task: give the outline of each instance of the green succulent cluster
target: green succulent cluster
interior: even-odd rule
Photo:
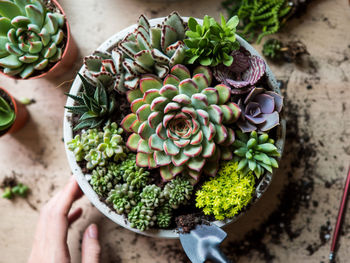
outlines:
[[[156,211],[156,221],[157,225],[161,228],[166,228],[170,225],[172,217],[172,210],[173,210],[170,205],[170,204],[167,203],[162,206]]]
[[[245,134],[240,131],[236,131],[236,135],[238,136],[233,145],[236,149],[234,152],[235,156],[234,160],[239,161],[237,168],[237,170],[243,174],[247,174],[252,170],[258,179],[259,177],[264,174],[265,169],[272,174],[272,168],[278,168],[278,163],[275,158],[281,156],[277,148],[274,144],[274,140],[269,138],[268,133],[263,133],[259,135],[256,131],[251,132],[250,135]]]
[[[181,204],[186,204],[191,197],[193,191],[193,187],[190,182],[190,181],[184,178],[178,177],[166,184],[163,191],[164,191],[164,196],[169,200],[169,204],[173,209],[177,209]]]
[[[281,52],[281,49],[283,45],[281,41],[272,38],[266,41],[263,46],[262,52],[264,56],[269,58],[274,59],[279,57]]]
[[[255,39],[258,33],[257,42],[258,44],[264,36],[276,33],[284,22],[285,19],[292,9],[291,1],[285,0],[227,0],[223,2],[223,6],[228,10],[230,16],[237,15],[242,24],[242,30],[240,31],[244,36],[250,40]]]
[[[71,98],[78,104],[74,106],[65,106],[69,111],[80,116],[79,123],[73,128],[76,130],[89,127],[90,128],[95,128],[100,126],[107,121],[114,111],[116,107],[116,102],[113,95],[108,93],[104,86],[99,82],[96,87],[91,84],[82,76],[78,73],[79,76],[82,82],[82,91],[77,96],[68,93],[64,93]]]
[[[111,204],[118,214],[124,214],[127,216],[131,226],[143,231],[157,224],[160,228],[165,228],[170,225],[172,217],[172,210],[178,208],[181,204],[185,204],[190,199],[193,189],[190,181],[183,178],[177,178],[166,184],[163,190],[159,187],[153,184],[149,184],[150,180],[150,173],[143,168],[136,166],[136,154],[129,153],[126,160],[117,164],[110,164],[105,167],[98,167],[93,170],[90,183],[99,196],[106,198],[106,201]]]
[[[160,173],[164,181],[171,181],[177,174],[189,175],[197,181],[202,172],[214,177],[218,169],[218,161],[222,159],[229,160],[233,157],[230,147],[234,140],[234,131],[228,126],[237,121],[241,112],[237,104],[230,102],[231,90],[228,86],[221,84],[211,88],[212,74],[209,68],[201,66],[194,69],[193,77],[187,67],[180,64],[173,67],[163,82],[153,76],[146,76],[140,80],[140,88],[129,92],[127,96],[132,112],[123,119],[121,124],[125,131],[133,133],[128,138],[127,145],[130,150],[137,152],[136,162],[138,166],[152,169],[160,167]]]
[[[133,207],[137,204],[138,200],[139,200],[138,191],[131,186],[127,184],[118,184],[109,192],[107,200],[105,201],[112,203],[114,208],[118,214],[129,213]]]
[[[92,172],[92,176],[90,182],[94,190],[98,195],[103,196],[105,197],[122,178],[120,173],[119,171],[120,165],[112,162],[109,162],[105,167],[99,166],[96,167]]]
[[[17,196],[25,198],[27,195],[29,191],[29,187],[21,183],[18,183],[18,184],[12,187],[7,187],[4,189],[4,193],[2,195],[3,198],[8,199],[12,199]]]
[[[0,132],[3,131],[7,130],[14,122],[16,117],[16,115],[13,109],[10,105],[4,98],[0,96]]]
[[[46,70],[49,66],[58,61],[62,58],[65,35],[64,31],[65,19],[61,13],[50,11],[41,0],[1,0],[0,5],[0,66],[5,74],[14,76],[17,75],[24,79],[30,77],[36,71]]]
[[[171,67],[177,64],[182,63],[185,57],[185,46],[183,42],[185,35],[185,25],[178,13],[173,12],[158,25],[152,28],[147,18],[143,14],[139,18],[136,29],[119,42],[117,47],[112,50],[111,53],[97,51],[91,56],[85,57],[84,61],[85,69],[84,74],[91,82],[96,84],[99,82],[112,87],[116,90],[122,93],[128,90],[137,88],[142,74],[154,74],[161,78],[165,77]]]
[[[250,202],[255,192],[255,178],[252,172],[248,172],[245,176],[242,172],[237,171],[238,163],[233,161],[222,162],[218,174],[210,180],[205,182],[200,190],[196,191],[196,206],[203,209],[204,214],[209,215],[214,215],[217,220],[223,220],[227,218],[232,218],[245,208]]]
[[[128,151],[121,135],[123,131],[115,122],[111,123],[107,123],[104,127],[102,132],[96,129],[88,129],[87,131],[83,131],[80,135],[76,135],[73,140],[67,143],[68,148],[74,153],[77,161],[81,161],[86,160],[87,164],[86,165],[87,169],[92,169],[98,166],[105,166],[109,160],[113,160],[114,162],[118,162],[125,159]]]
[[[213,18],[206,15],[203,20],[203,25],[198,24],[195,18],[189,17],[188,24],[189,30],[185,32],[188,39],[183,40],[188,48],[186,51],[187,61],[190,65],[197,61],[204,66],[216,66],[222,63],[227,66],[231,66],[233,59],[231,55],[232,51],[237,50],[240,46],[236,38],[235,33],[239,20],[237,16],[234,16],[226,22],[224,17],[221,14],[221,25]]]

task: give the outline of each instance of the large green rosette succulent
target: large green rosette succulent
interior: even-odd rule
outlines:
[[[235,140],[234,131],[226,125],[233,123],[239,118],[240,112],[238,105],[229,101],[231,92],[229,87],[221,84],[214,87],[209,87],[212,79],[212,74],[209,68],[200,66],[195,69],[193,78],[185,66],[180,64],[173,67],[163,82],[155,76],[146,76],[141,79],[139,89],[127,92],[127,97],[131,105],[132,113],[126,116],[121,123],[122,127],[128,132],[132,132],[127,142],[129,149],[137,152],[136,162],[138,166],[152,168],[160,167],[160,172],[163,180],[169,181],[178,174],[189,175],[197,181],[202,172],[214,176],[219,166],[219,160],[230,160],[233,152],[228,148]]]
[[[62,57],[63,52],[62,48],[65,36],[63,30],[65,19],[63,15],[59,13],[50,11],[41,0],[0,0],[0,67],[5,74],[13,76],[16,75],[24,79],[29,77],[37,71],[45,70],[50,64],[59,61]]]
[[[168,73],[170,68],[175,65],[182,63],[185,58],[185,45],[183,41],[185,37],[185,25],[178,13],[174,12],[165,18],[161,24],[154,27],[151,27],[149,22],[145,16],[141,15],[138,21],[136,29],[119,42],[117,46],[110,52],[95,51],[92,56],[88,56],[84,58],[85,69],[84,74],[92,83],[102,82],[106,87],[107,85],[122,93],[128,90],[137,88],[142,74],[152,73],[163,79]]]

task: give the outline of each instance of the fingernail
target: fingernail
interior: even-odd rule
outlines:
[[[88,236],[93,239],[97,239],[98,237],[98,229],[96,225],[97,224],[91,224],[89,227],[88,232]]]

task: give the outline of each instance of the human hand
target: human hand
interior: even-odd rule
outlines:
[[[29,258],[28,263],[67,263],[71,262],[69,250],[67,243],[68,227],[80,217],[82,213],[82,209],[78,208],[69,214],[73,202],[82,197],[82,193],[74,178],[71,178],[68,184],[53,197],[41,210],[31,253]],[[85,231],[82,244],[82,263],[98,263],[101,249],[98,239],[98,230],[96,224],[91,224]]]

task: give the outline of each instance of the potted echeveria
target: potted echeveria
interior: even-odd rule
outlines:
[[[29,116],[26,107],[9,94],[4,88],[0,87],[0,137],[7,134],[13,133],[19,130],[24,126],[27,121]]]
[[[271,180],[273,169],[277,168],[284,141],[284,122],[281,118],[283,99],[273,75],[264,61],[250,45],[234,33],[239,20],[235,16],[227,21],[222,17],[220,24],[208,15],[202,20],[181,17],[175,11],[167,17],[149,20],[141,14],[137,24],[118,33],[103,44],[92,55],[85,57],[84,64],[71,89],[66,107],[64,126],[64,134],[69,162],[79,184],[94,205],[113,221],[136,232],[164,237],[177,237],[175,220],[192,212],[197,217],[212,221],[220,226],[233,220],[263,193]]]
[[[9,77],[21,79],[37,78],[45,76],[55,76],[63,72],[73,64],[77,54],[77,50],[74,42],[70,34],[70,29],[63,10],[56,0],[23,0],[19,1],[13,0],[0,0],[0,72]]]

